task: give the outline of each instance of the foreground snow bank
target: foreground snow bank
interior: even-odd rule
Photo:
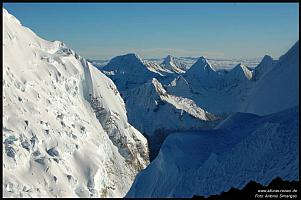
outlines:
[[[299,107],[293,107],[293,108],[277,113],[261,117],[252,114],[240,113],[233,114],[215,129],[213,130],[197,132],[180,132],[172,134],[165,140],[156,159],[144,170],[138,174],[133,185],[127,195],[127,197],[191,197],[195,195],[207,196],[229,190],[231,187],[240,188],[244,187],[250,180],[254,180],[259,183],[266,185],[271,181],[278,176],[285,180],[299,180],[298,160],[299,156],[298,150],[299,118]]]

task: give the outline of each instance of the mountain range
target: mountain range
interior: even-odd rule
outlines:
[[[2,133],[3,145],[3,193],[5,197],[184,197],[216,195],[233,187],[241,189],[252,180],[267,186],[276,177],[291,181],[299,180],[298,170],[299,98],[299,40],[277,61],[266,54],[260,62],[251,62],[235,61],[223,70],[217,67],[216,60],[208,59],[203,56],[196,58],[177,58],[170,55],[160,60],[143,59],[134,53],[117,56],[108,61],[99,62],[85,59],[61,41],[45,41],[23,25],[3,8],[3,129]]]

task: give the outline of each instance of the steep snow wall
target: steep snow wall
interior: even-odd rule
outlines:
[[[128,123],[124,103],[113,82],[83,58],[59,41],[50,42],[40,38],[30,30],[22,25],[16,18],[3,9],[3,54],[4,58],[3,69],[3,127],[2,131],[3,141],[3,191],[5,197],[123,197],[131,185],[136,174],[148,164],[148,152],[146,139],[132,126]]]

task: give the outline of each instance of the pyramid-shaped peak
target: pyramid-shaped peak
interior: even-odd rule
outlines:
[[[247,67],[243,64],[241,63],[240,63],[238,64],[233,68],[236,69],[242,69]]]
[[[139,64],[143,65],[143,61],[142,60],[137,54],[133,53],[128,53],[128,54],[117,56],[111,59],[109,63],[116,63],[133,64]]]
[[[142,60],[138,54],[134,53],[127,53],[129,54],[122,55],[122,57],[132,59],[136,59],[140,61],[142,61]]]
[[[274,61],[274,60],[271,56],[267,55],[265,55],[261,61],[258,66],[265,65],[269,63],[273,63]]]
[[[299,39],[288,51],[288,52],[281,56],[280,56],[279,60],[284,60],[287,58],[285,57],[290,57],[294,55],[294,54],[298,54],[299,50]]]
[[[202,63],[209,64],[210,65],[207,59],[203,56],[199,57],[199,59],[197,61],[197,63]]]
[[[161,64],[162,67],[173,72],[178,73],[184,73],[183,68],[185,68],[184,64],[180,62],[174,57],[170,55],[168,55],[168,56],[164,58],[163,62]]]
[[[191,68],[201,68],[207,71],[214,71],[215,73],[215,70],[204,56],[201,56],[196,62]]]
[[[247,79],[251,79],[252,77],[252,72],[248,67],[241,63],[238,64],[229,72],[228,76],[230,76],[234,78],[242,77],[246,77]]]
[[[262,60],[262,61],[267,60],[273,60],[273,58],[271,56],[267,55],[265,55]]]
[[[168,55],[164,58],[163,63],[164,64],[169,63],[173,63],[174,61],[174,57],[170,55]]]

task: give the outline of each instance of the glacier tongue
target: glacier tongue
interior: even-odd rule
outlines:
[[[49,42],[39,37],[23,25],[3,8],[3,47],[4,51],[3,76],[3,155],[3,191],[5,197],[123,197],[127,192],[133,181],[136,174],[148,164],[148,151],[147,142],[140,132],[128,123],[124,103],[114,83],[83,58],[59,41]]]

